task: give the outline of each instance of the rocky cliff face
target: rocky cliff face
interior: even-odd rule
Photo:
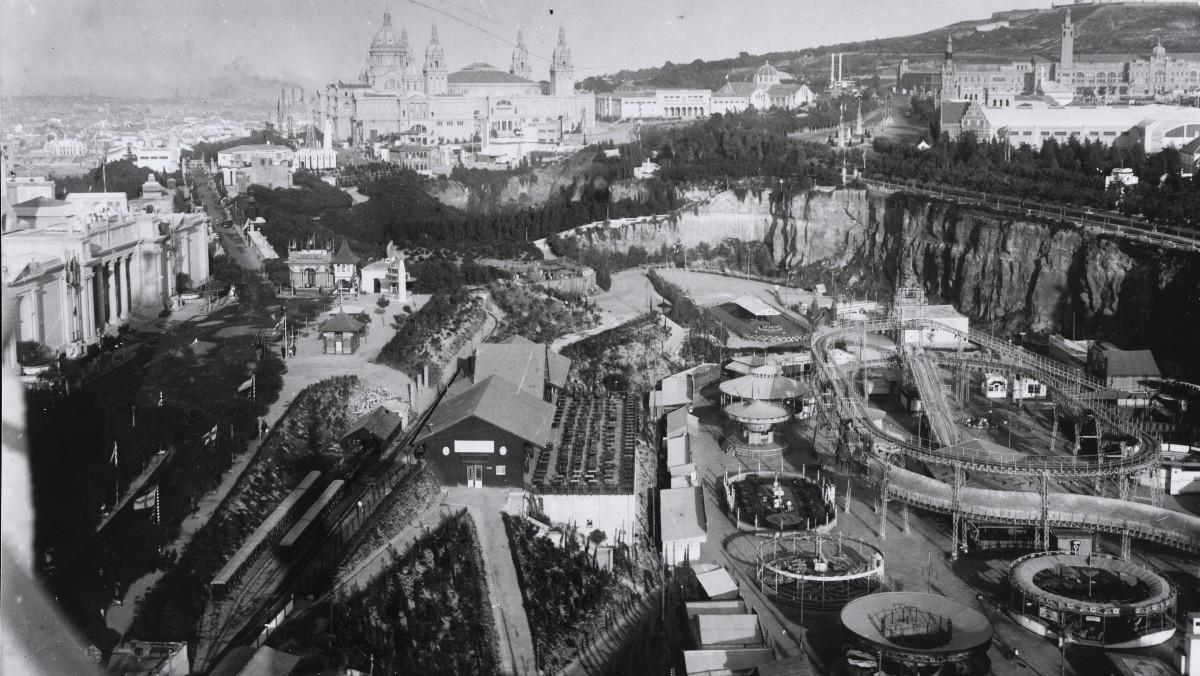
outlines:
[[[1069,228],[915,196],[871,190],[809,192],[781,201],[767,192],[723,192],[703,204],[663,218],[626,222],[581,237],[594,246],[625,249],[634,244],[656,251],[664,243],[688,246],[730,238],[766,241],[778,262],[802,280],[837,284],[840,292],[858,295],[890,295],[899,283],[920,284],[932,299],[950,303],[987,329],[1000,334],[1030,331],[1113,339],[1126,348],[1151,347],[1163,362],[1197,363],[1200,344],[1200,255],[1166,252]]]

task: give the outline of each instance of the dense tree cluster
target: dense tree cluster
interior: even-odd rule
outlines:
[[[834,151],[827,146],[788,138],[787,134],[807,126],[803,118],[791,112],[776,110],[760,113],[751,110],[740,114],[714,115],[707,120],[688,127],[650,130],[643,133],[643,141],[647,146],[660,148],[661,179],[671,182],[680,183],[766,176],[794,176],[800,190],[814,183],[831,183],[836,177]]]
[[[107,162],[86,174],[61,178],[56,180],[56,194],[61,198],[70,193],[89,192],[124,192],[128,198],[133,199],[141,196],[143,186],[152,170],[148,168],[138,166],[130,156],[120,160]]]
[[[1122,148],[1088,140],[1083,142],[1073,138],[1062,144],[1050,138],[1035,150],[1026,144],[1014,149],[1002,140],[978,141],[973,134],[965,134],[955,141],[944,139],[930,149],[922,150],[907,144],[877,138],[866,160],[868,174],[888,178],[941,184],[1036,201],[1087,206],[1143,215],[1150,220],[1196,226],[1200,220],[1200,180],[1180,178],[1181,163],[1178,151],[1170,149],[1148,156],[1137,147]],[[1105,187],[1105,177],[1118,166],[1132,168],[1140,180],[1138,185],[1122,191],[1119,186]]]

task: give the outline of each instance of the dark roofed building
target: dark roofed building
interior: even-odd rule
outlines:
[[[440,473],[444,483],[473,486],[498,486],[521,487],[527,460],[539,448],[545,448],[551,441],[555,406],[520,389],[515,383],[494,375],[442,401],[432,413],[418,441],[426,460]]]
[[[351,354],[356,350],[367,327],[366,323],[346,313],[336,313],[319,326],[318,332],[323,342],[323,351],[327,354]]]
[[[381,405],[354,421],[341,435],[341,440],[344,445],[351,440],[357,440],[366,448],[381,452],[403,426],[404,420],[399,414]]]

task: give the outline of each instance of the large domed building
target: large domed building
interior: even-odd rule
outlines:
[[[435,24],[432,28],[429,43],[420,63],[404,29],[393,26],[391,13],[384,13],[383,22],[369,45],[366,65],[357,82],[327,85],[321,111],[331,124],[336,138],[344,143],[363,144],[388,135],[403,135],[425,145],[465,142],[486,138],[518,137],[532,129],[540,131],[552,128],[559,134],[591,129],[595,119],[595,95],[577,90],[571,52],[561,26],[551,60],[549,93],[543,95],[541,85],[532,79],[529,52],[519,31],[508,72],[485,63],[474,63],[451,73]]]

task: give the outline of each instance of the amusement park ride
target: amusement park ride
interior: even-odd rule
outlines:
[[[1176,591],[1169,579],[1131,559],[1134,538],[1200,554],[1200,517],[1164,508],[1162,487],[1152,479],[1148,501],[1134,500],[1140,477],[1159,469],[1162,443],[1092,376],[982,332],[941,323],[921,312],[894,310],[887,318],[840,322],[815,332],[812,341],[813,380],[799,384],[769,368],[721,383],[722,405],[731,425],[720,447],[743,461],[779,459],[786,445],[776,436],[776,426],[799,414],[800,403],[815,394],[815,412],[802,411],[816,427],[835,432],[838,465],[878,488],[879,540],[887,540],[888,502],[900,502],[906,532],[909,506],[951,516],[949,558],[956,559],[970,541],[987,550],[989,538],[1036,552],[1011,563],[1010,616],[1033,633],[1079,644],[1111,648],[1151,646],[1168,640],[1175,632]],[[739,529],[759,535],[755,578],[761,592],[781,607],[815,611],[843,609],[842,618],[866,663],[898,665],[902,672],[923,673],[953,663],[958,674],[975,670],[992,641],[992,626],[985,616],[948,598],[929,594],[884,592],[884,552],[870,542],[835,533],[837,507],[830,479],[762,470],[724,477],[725,504]],[[1007,398],[1018,413],[1031,406],[1042,415],[1036,444],[1049,444],[1023,453],[979,437],[999,426],[989,407]],[[903,374],[910,390],[905,410],[918,410],[930,433],[924,435],[884,422],[867,399],[880,388],[880,371]],[[941,375],[948,368],[958,403],[966,402],[971,375],[978,372],[987,416],[954,414]],[[1095,532],[1120,536],[1120,558],[1091,552]],[[901,288],[894,309],[924,303],[921,289]],[[1032,484],[1036,490],[1000,490],[1001,479]],[[941,335],[937,347],[906,339],[905,335]],[[907,468],[922,462],[934,476]],[[867,340],[874,333],[894,340]],[[1005,418],[1011,442],[1012,417]],[[867,350],[868,344],[894,346]]]

